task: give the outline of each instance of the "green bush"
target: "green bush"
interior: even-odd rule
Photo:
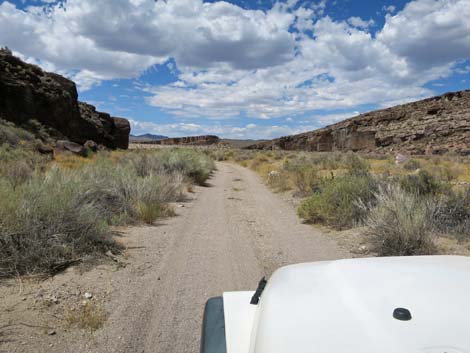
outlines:
[[[425,170],[419,170],[418,173],[404,176],[399,180],[400,187],[404,190],[409,193],[420,195],[435,195],[446,187],[445,183],[440,182],[427,171]]]
[[[358,176],[349,175],[325,181],[321,191],[316,193],[303,201],[299,207],[298,212],[299,216],[308,222],[317,223],[323,223],[340,229],[354,226],[362,222],[367,214],[367,209],[363,205],[371,205],[374,201],[374,193],[377,187],[373,178],[369,176]]]
[[[405,170],[414,171],[422,167],[419,161],[415,159],[408,159],[403,165],[403,167]]]
[[[376,205],[371,211],[365,223],[368,227],[368,234],[372,236],[375,241],[376,246],[376,250],[379,256],[395,256],[428,255],[436,252],[436,247],[432,238],[432,231],[431,218],[433,211],[433,204],[416,194],[411,194],[398,187],[390,187],[380,191],[377,195]]]

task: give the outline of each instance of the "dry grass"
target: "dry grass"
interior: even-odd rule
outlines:
[[[105,310],[102,304],[90,301],[88,301],[83,303],[77,307],[73,307],[66,309],[64,316],[66,324],[70,327],[75,327],[89,331],[91,333],[93,333],[102,327],[107,319],[108,314]]]
[[[376,197],[376,206],[371,209],[366,224],[368,228],[368,234],[372,236],[375,244],[375,250],[381,256],[395,256],[428,255],[436,253],[437,249],[433,239],[433,235],[432,217],[434,206],[433,201],[420,198],[418,194],[411,194],[398,187],[391,186],[380,191]]]

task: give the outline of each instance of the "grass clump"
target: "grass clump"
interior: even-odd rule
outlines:
[[[71,309],[66,310],[65,315],[65,319],[68,326],[73,327],[77,327],[88,331],[91,333],[93,333],[102,327],[107,319],[108,313],[104,310],[103,305],[100,305],[94,302],[89,301],[81,305],[77,308]]]
[[[340,229],[353,226],[363,221],[368,212],[361,205],[373,203],[374,195],[376,188],[376,183],[374,179],[369,176],[359,176],[349,175],[324,181],[324,183],[321,187],[321,191],[317,192],[302,202],[298,209],[299,216],[308,222],[317,223],[322,223]]]
[[[376,206],[372,208],[365,223],[368,227],[368,234],[373,237],[376,249],[379,256],[395,256],[428,255],[436,252],[436,247],[433,241],[433,228],[431,222],[431,218],[433,211],[433,206],[432,202],[422,199],[416,194],[411,194],[398,187],[390,187],[380,191],[376,196]]]

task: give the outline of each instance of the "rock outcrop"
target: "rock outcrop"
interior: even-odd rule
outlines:
[[[168,138],[160,140],[137,142],[143,144],[169,145],[185,145],[204,146],[216,144],[220,141],[219,137],[212,135],[205,135],[201,136],[194,136],[174,138]]]
[[[398,152],[409,154],[440,154],[451,152],[463,155],[470,155],[470,90],[454,92],[419,101],[390,108],[366,113],[326,127],[321,129],[296,135],[288,136],[252,145],[246,148],[253,149],[274,149],[320,151],[354,151],[379,153]]]
[[[75,143],[84,144],[88,139],[110,148],[128,148],[130,125],[126,119],[112,117],[108,114],[97,112],[94,106],[79,102],[75,83],[57,74],[46,72],[34,65],[28,64],[13,55],[6,50],[0,50],[0,117],[13,122],[18,125],[22,125],[33,119],[55,130],[57,139],[67,139]]]

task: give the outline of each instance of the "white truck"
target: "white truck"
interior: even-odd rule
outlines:
[[[256,292],[225,292],[222,296],[209,299],[205,309],[200,353],[470,353],[470,258],[461,256],[419,256],[413,257],[366,258],[300,264],[287,266],[276,271],[267,283],[262,280]]]

